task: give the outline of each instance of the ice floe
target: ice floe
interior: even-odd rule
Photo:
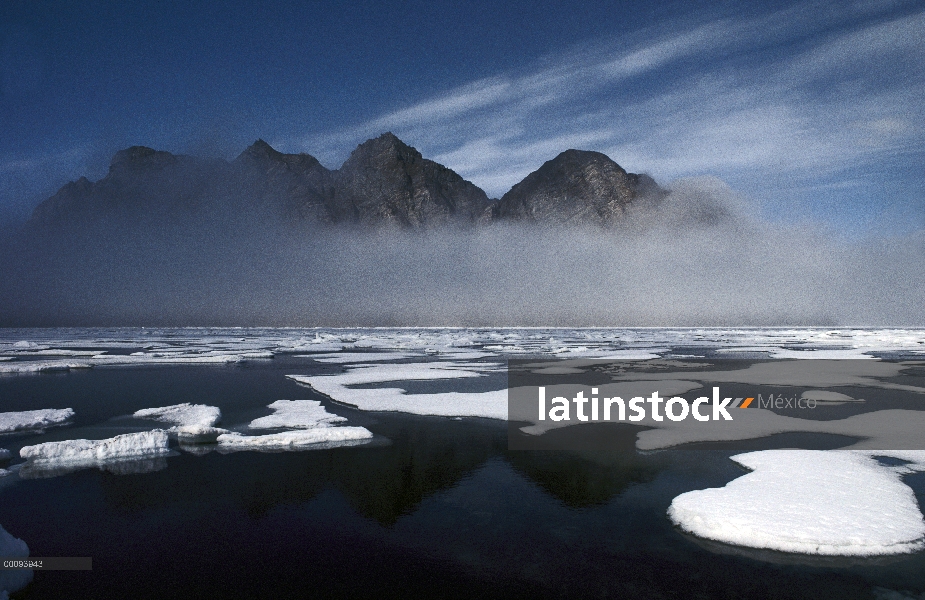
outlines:
[[[22,589],[33,580],[33,570],[0,570],[0,600],[6,600],[9,593],[13,593]],[[13,536],[0,525],[0,556],[12,558],[25,558],[29,556],[29,549],[26,543],[22,540]]]
[[[217,439],[219,451],[256,450],[284,450],[320,448],[367,443],[374,435],[364,427],[345,426],[337,426],[338,423],[347,422],[345,418],[327,412],[320,402],[307,400],[279,400],[267,406],[274,410],[274,414],[253,420],[248,426],[252,429],[265,429],[290,428],[290,431],[260,435],[246,435],[236,432],[221,434]]]
[[[110,461],[129,459],[149,458],[169,454],[169,438],[166,431],[157,429],[150,431],[125,434],[108,439],[98,440],[79,439],[46,443],[20,448],[20,457],[36,463],[70,465],[84,465],[91,466]]]
[[[390,361],[410,358],[417,355],[409,352],[343,352],[341,353],[330,353],[310,355],[295,355],[298,357],[311,358],[319,362],[326,363],[340,364],[370,362]]]
[[[144,409],[137,411],[133,414],[134,418],[153,420],[166,423],[170,423],[174,425],[169,431],[184,437],[198,437],[215,436],[226,432],[226,430],[215,427],[221,417],[220,409],[213,406],[184,403],[164,407]]]
[[[285,450],[305,448],[317,448],[344,445],[351,442],[357,442],[369,440],[374,436],[370,431],[362,427],[345,426],[339,427],[328,427],[320,426],[315,428],[287,431],[277,433],[253,436],[236,433],[229,433],[218,436],[219,450]]]
[[[681,529],[696,536],[734,545],[806,554],[861,556],[908,553],[925,548],[925,523],[912,489],[901,481],[902,474],[925,469],[925,451],[883,452],[788,450],[768,450],[732,456],[733,460],[752,471],[719,488],[692,491],[680,495],[673,500],[668,511],[669,518]],[[904,459],[910,463],[895,467],[882,464],[875,457],[884,455]]]
[[[287,375],[290,379],[309,386],[316,391],[336,401],[351,405],[363,410],[376,411],[398,411],[423,415],[484,417],[502,419],[507,417],[507,389],[473,393],[455,392],[416,394],[408,394],[403,388],[381,387],[370,389],[358,389],[349,386],[398,381],[451,379],[481,377],[500,368],[496,363],[445,362],[428,362],[351,367],[343,374],[310,376],[298,375]]]
[[[252,429],[271,429],[282,428],[305,429],[328,426],[340,422],[347,422],[346,418],[327,412],[319,401],[305,400],[278,400],[267,406],[274,410],[274,414],[253,420],[248,427]]]
[[[0,434],[32,430],[41,430],[48,427],[64,424],[74,416],[74,411],[69,408],[64,409],[44,409],[38,410],[0,413]]]
[[[83,369],[90,368],[94,365],[88,362],[60,361],[31,361],[15,360],[17,361],[4,362],[0,363],[0,374],[32,374],[37,373],[60,372],[68,371],[72,369]]]

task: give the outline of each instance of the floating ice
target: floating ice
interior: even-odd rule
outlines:
[[[272,415],[253,420],[248,426],[252,429],[267,429],[284,428],[305,429],[317,427],[326,427],[337,422],[346,422],[346,418],[327,412],[320,402],[309,400],[278,400],[268,406],[276,412]]]
[[[669,518],[683,530],[699,537],[735,545],[806,554],[863,556],[908,553],[925,548],[925,523],[912,490],[900,480],[902,475],[915,470],[925,470],[925,452],[877,452],[786,450],[768,450],[732,456],[733,460],[753,471],[721,487],[683,493],[674,499],[668,511]],[[894,467],[881,464],[873,457],[887,455],[909,460],[910,464]]]
[[[498,369],[498,364],[489,363],[429,362],[355,367],[342,374],[313,376],[287,375],[290,379],[306,385],[336,401],[352,405],[363,410],[378,411],[397,411],[415,414],[446,416],[469,416],[505,419],[507,415],[507,390],[500,390],[477,393],[449,392],[445,393],[409,394],[403,389],[396,388],[355,389],[347,386],[382,382],[416,380],[431,380],[480,377]]]
[[[371,439],[373,435],[370,431],[362,427],[343,426],[345,427],[321,427],[255,436],[243,435],[239,433],[229,433],[218,436],[219,450],[285,450],[310,447],[328,447]]]
[[[366,353],[358,352],[344,352],[342,353],[334,353],[307,355],[295,355],[298,357],[311,358],[319,362],[326,363],[340,364],[370,362],[389,361],[410,358],[417,355],[409,352],[370,352]]]
[[[47,372],[66,371],[73,369],[91,368],[93,365],[89,363],[68,361],[18,361],[4,362],[0,363],[0,374],[31,374]]]
[[[7,600],[8,594],[21,590],[33,580],[33,570],[0,570],[0,600]],[[13,536],[0,525],[0,556],[12,558],[25,558],[29,556],[29,550],[27,544],[22,540]]]
[[[38,430],[65,423],[74,416],[74,411],[69,408],[64,409],[47,409],[28,411],[0,413],[0,433],[9,433],[27,430]]]
[[[212,436],[217,435],[227,430],[214,427],[221,417],[221,412],[219,408],[207,405],[195,405],[186,403],[164,407],[144,409],[137,411],[133,414],[134,418],[155,420],[175,425],[169,430],[181,436],[191,437]]]
[[[8,459],[12,456],[11,455],[10,451],[6,449],[0,448],[0,460],[4,460]]]
[[[254,359],[269,359],[274,357],[273,352],[254,352],[250,351],[242,352],[213,351],[195,352],[180,350],[160,352],[137,352],[130,355],[98,355],[92,357],[93,364],[114,366],[149,365],[196,364],[232,364]]]
[[[26,446],[20,449],[20,457],[36,462],[72,465],[94,465],[116,460],[155,457],[169,453],[167,432],[162,430],[153,430],[145,432],[130,433],[103,440],[87,440],[83,439],[51,442],[30,446]]]
[[[232,363],[275,353],[322,352],[367,348],[385,351],[435,352],[444,357],[471,358],[476,355],[452,354],[466,351],[501,354],[611,356],[626,352],[682,354],[685,348],[724,350],[735,352],[758,351],[799,359],[819,357],[865,357],[875,352],[887,352],[913,356],[925,353],[925,332],[921,329],[728,328],[605,328],[597,329],[543,328],[350,328],[346,329],[198,328],[154,329],[106,328],[30,329],[31,340],[19,343],[17,330],[0,331],[0,353],[24,357],[44,350],[86,352],[96,348],[98,353],[119,348],[144,353],[135,357],[108,354],[106,359],[90,359],[94,364],[189,363]],[[837,352],[824,356],[820,352]]]

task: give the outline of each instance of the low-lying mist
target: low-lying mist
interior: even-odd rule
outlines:
[[[131,222],[67,228],[53,233],[30,230],[6,240],[1,251],[0,326],[116,325],[419,326],[657,326],[844,325],[893,326],[925,325],[925,234],[847,241],[820,226],[772,224],[750,213],[747,204],[714,179],[676,181],[668,198],[658,207],[638,207],[616,228],[495,223],[470,229],[441,228],[420,232],[389,228],[369,229],[327,226],[281,226],[246,218]]]

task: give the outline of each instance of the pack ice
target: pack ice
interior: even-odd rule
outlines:
[[[181,437],[200,437],[215,436],[226,432],[226,430],[214,427],[221,417],[221,412],[218,407],[185,403],[170,406],[144,409],[137,411],[132,415],[136,418],[154,420],[175,425],[169,431],[177,434]]]
[[[0,413],[0,434],[28,430],[39,430],[51,426],[63,424],[74,416],[74,411],[69,408],[64,409],[44,409],[40,410]]]
[[[116,460],[153,457],[169,454],[167,431],[157,429],[150,431],[125,434],[102,440],[89,440],[83,439],[52,442],[23,447],[20,451],[20,457],[42,464],[95,465]]]
[[[252,436],[234,432],[226,433],[218,436],[217,440],[220,450],[284,450],[311,447],[321,448],[359,443],[371,439],[373,435],[370,431],[362,427],[346,426],[335,426],[346,418],[327,412],[320,402],[309,400],[279,400],[267,406],[273,410],[274,414],[253,420],[248,427],[252,429],[264,429],[287,428],[292,430],[283,432]]]
[[[909,553],[925,548],[925,524],[913,490],[901,481],[902,475],[925,469],[925,451],[859,451],[767,450],[732,456],[733,460],[752,471],[722,487],[688,492],[675,498],[668,510],[669,518],[683,530],[696,536],[735,545],[806,554],[861,556]],[[900,466],[887,466],[877,460],[876,456],[893,456],[910,462]]]

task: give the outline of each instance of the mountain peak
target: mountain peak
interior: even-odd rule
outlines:
[[[501,198],[497,210],[498,216],[533,221],[568,223],[591,223],[607,225],[622,217],[627,207],[636,196],[649,191],[644,188],[652,179],[629,173],[606,155],[599,152],[569,149],[546,162],[514,187]]]
[[[368,162],[379,163],[385,160],[393,160],[397,158],[409,162],[422,159],[422,155],[414,148],[406,144],[391,132],[386,132],[375,138],[370,139],[360,144],[351,154],[344,166]]]
[[[239,160],[243,157],[258,158],[279,157],[282,153],[276,150],[262,139],[258,139],[241,153],[238,157]]]

